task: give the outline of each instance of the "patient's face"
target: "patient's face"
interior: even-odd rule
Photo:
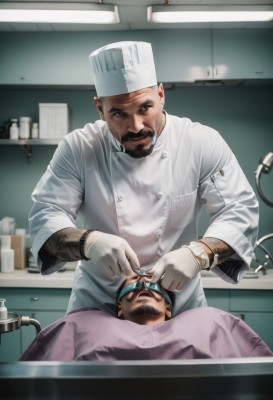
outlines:
[[[159,323],[171,318],[171,307],[161,295],[151,290],[148,290],[144,288],[139,289],[128,293],[128,294],[121,298],[118,305],[118,317],[141,324],[154,324]],[[134,283],[143,280],[150,283],[151,277],[149,276],[141,277],[135,274],[132,274],[127,277],[124,286],[127,287]],[[166,292],[164,288],[162,290]]]

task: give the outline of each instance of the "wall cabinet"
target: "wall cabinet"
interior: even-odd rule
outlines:
[[[224,30],[220,29],[213,31],[212,38],[212,64],[213,68],[212,73],[214,79],[273,79],[273,31],[264,29],[248,30]]]
[[[273,352],[273,290],[237,290],[239,289],[231,290],[205,289],[208,305],[214,307],[222,309],[231,313],[243,319],[265,342]]]
[[[241,315],[245,322],[250,326],[259,334],[269,347],[273,350],[273,290],[268,290],[258,291],[258,292],[249,290],[241,291],[236,290],[231,292],[230,301],[230,312]]]
[[[273,30],[251,29],[220,29],[216,30],[200,29],[192,30],[182,29],[176,30],[126,31],[126,40],[132,40],[149,41],[153,47],[158,81],[167,82],[191,82],[197,80],[241,79],[273,79],[273,56],[272,52],[273,36]],[[1,53],[0,76],[0,85],[32,85],[85,86],[90,87],[93,83],[88,60],[89,54],[97,48],[109,43],[109,32],[97,32],[91,36],[88,32],[59,32],[53,33],[43,32],[34,34],[27,32],[19,34],[12,32],[10,33],[0,33],[0,49]],[[125,32],[111,32],[111,42],[124,40]]]
[[[153,49],[158,81],[165,82],[192,82],[196,80],[205,80],[210,79],[211,67],[211,33],[207,30],[192,31],[184,30],[176,33],[172,31],[158,31],[155,36],[150,39],[150,35],[145,39],[151,41]]]
[[[0,34],[0,49],[1,53],[0,76],[0,85],[31,85],[86,86],[90,87],[93,83],[88,58],[91,52],[99,47],[109,43],[109,32],[97,32],[92,36],[88,33],[79,32],[71,33],[41,33],[34,34],[30,33],[5,33]],[[132,31],[126,32],[126,40],[133,40],[148,41],[153,45],[155,61],[157,66],[157,77],[159,81],[170,82],[177,82],[198,79],[206,79],[207,67],[211,64],[210,31],[206,30],[187,31]],[[111,42],[124,40],[125,32],[111,32]]]
[[[60,318],[65,314],[70,295],[71,289],[39,289],[17,288],[0,288],[1,298],[6,298],[6,305],[9,312],[14,312],[20,315],[27,316],[38,320],[43,328]],[[1,334],[0,355],[0,362],[4,361],[7,362],[17,361],[36,335],[36,331],[34,326],[31,325],[27,326],[23,326],[19,329],[12,332]]]
[[[259,335],[273,351],[273,291],[269,290],[249,290],[209,289],[205,289],[208,305],[214,307],[224,310],[242,318]],[[1,288],[1,297],[5,297],[9,312],[15,312],[21,315],[25,315],[38,320],[43,328],[61,317],[65,314],[70,294],[70,289],[39,289],[15,288]],[[36,334],[34,326],[23,326],[21,329],[1,335],[0,354],[0,362],[8,362],[17,361],[23,352],[34,338]]]

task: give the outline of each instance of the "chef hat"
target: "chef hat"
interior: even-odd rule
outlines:
[[[110,44],[96,50],[90,54],[89,59],[96,89],[98,97],[112,96],[131,92],[156,85],[157,81],[155,68],[151,44],[144,42],[137,42],[125,41]]]

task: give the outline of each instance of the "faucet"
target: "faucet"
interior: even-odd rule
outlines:
[[[267,270],[269,261],[270,258],[269,258],[268,254],[265,254],[265,260],[263,264],[260,264],[257,268],[256,267],[254,271],[257,275],[258,272],[262,271],[263,275],[266,275],[267,274]]]
[[[262,252],[263,253],[264,261],[262,262],[257,258],[256,251],[254,254],[253,260],[255,261],[256,265],[258,264],[257,268],[253,268],[251,273],[255,275],[256,274],[258,274],[258,272],[262,271],[263,275],[267,275],[267,270],[270,265],[270,263],[273,264],[273,258],[268,249],[264,246],[263,242],[264,242],[269,239],[273,239],[273,233],[265,235],[258,240],[257,240],[255,249],[259,248]]]
[[[11,332],[15,330],[20,329],[22,325],[23,326],[33,325],[34,326],[36,330],[36,334],[38,334],[41,330],[41,326],[39,322],[35,319],[31,318],[27,316],[22,316],[18,314],[12,312],[12,313],[8,312],[7,308],[5,306],[5,299],[0,299],[0,345],[1,343],[1,334],[4,333]]]

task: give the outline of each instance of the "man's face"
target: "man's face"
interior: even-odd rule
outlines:
[[[148,290],[144,288],[137,289],[139,290],[129,292],[128,294],[121,298],[118,304],[118,317],[141,324],[152,324],[159,323],[171,318],[171,305],[166,302],[162,295],[151,290]],[[150,276],[141,277],[135,274],[132,274],[127,277],[124,286],[127,287],[134,283],[144,280],[146,282],[152,281]],[[162,288],[163,291],[167,292]]]
[[[130,93],[121,95],[106,97],[101,100],[95,97],[94,101],[102,119],[106,121],[110,130],[113,135],[123,146],[128,154],[135,158],[139,158],[147,156],[152,152],[156,138],[161,134],[165,124],[165,116],[162,110],[165,101],[163,84],[157,86],[143,89]]]

